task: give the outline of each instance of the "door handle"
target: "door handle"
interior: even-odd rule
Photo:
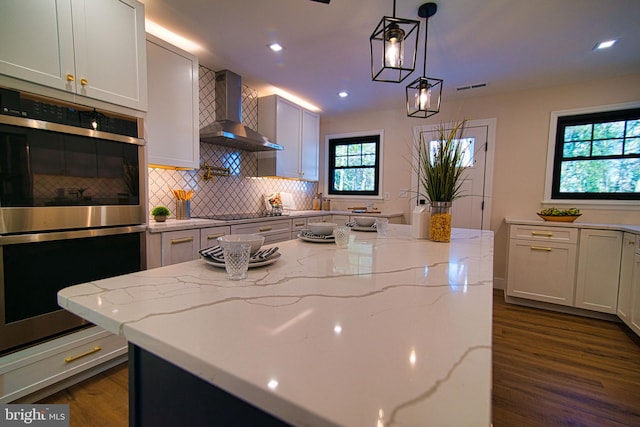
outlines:
[[[272,227],[271,226],[268,226],[264,227],[260,227],[259,230],[261,232],[268,231],[272,230]]]
[[[207,240],[212,240],[216,239],[225,235],[225,233],[219,233],[215,234],[209,235],[207,237]]]
[[[552,248],[548,247],[544,247],[532,246],[530,248],[531,250],[548,251],[552,251]]]
[[[102,350],[100,349],[103,349],[99,346],[95,346],[95,347],[88,351],[84,353],[78,355],[66,357],[65,359],[65,363],[70,363],[74,361]]]
[[[553,233],[551,232],[537,232],[533,231],[532,230],[531,235],[536,236],[542,236],[549,237],[553,236]]]

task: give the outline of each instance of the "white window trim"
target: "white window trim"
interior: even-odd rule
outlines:
[[[372,130],[328,135],[325,135],[325,159],[327,159],[326,169],[327,173],[324,185],[324,194],[327,198],[336,199],[359,199],[364,200],[369,199],[382,200],[384,193],[383,185],[384,181],[383,177],[384,173],[384,129],[380,129],[376,130]],[[364,136],[369,136],[372,135],[378,135],[380,139],[378,158],[379,160],[379,176],[378,195],[341,195],[329,194],[329,178],[328,174],[329,152],[329,140],[334,139],[359,137]]]
[[[563,206],[573,206],[586,209],[609,209],[613,208],[623,210],[634,210],[640,208],[640,201],[636,200],[591,200],[569,199],[551,199],[553,174],[553,168],[555,157],[555,150],[557,123],[559,117],[602,112],[636,108],[640,108],[640,102],[633,102],[631,103],[625,103],[575,109],[552,111],[550,117],[549,135],[546,168],[544,198],[542,201],[542,207]]]

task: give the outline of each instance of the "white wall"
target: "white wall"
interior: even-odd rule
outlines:
[[[410,188],[411,182],[410,152],[413,126],[457,120],[464,118],[471,120],[497,118],[491,221],[491,229],[495,232],[494,277],[499,279],[505,277],[507,230],[504,217],[536,218],[535,213],[540,210],[544,194],[547,149],[550,115],[552,111],[640,101],[640,74],[636,74],[585,83],[507,93],[490,96],[477,96],[451,102],[444,101],[440,113],[428,119],[407,118],[403,105],[393,110],[346,114],[321,118],[321,153],[325,153],[324,140],[325,135],[378,129],[384,129],[384,149],[383,191],[391,194],[391,201],[375,200],[375,206],[387,211],[403,210],[405,217],[405,222],[409,222],[412,200],[397,198],[400,188]],[[636,209],[581,209],[583,214],[579,221],[633,224],[640,224],[640,206]],[[352,200],[332,200],[332,209],[339,209],[354,205]],[[321,179],[325,180],[326,164],[321,155]]]

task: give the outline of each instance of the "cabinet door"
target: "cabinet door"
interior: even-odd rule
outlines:
[[[631,298],[635,245],[635,235],[628,233],[624,233],[623,239],[620,269],[619,288],[617,306],[617,314],[628,326],[630,323]]]
[[[527,240],[511,239],[509,246],[507,282],[507,295],[515,297],[523,298],[570,306],[573,305],[575,282],[576,255],[577,250],[576,245],[551,242],[542,242]]]
[[[147,39],[147,55],[149,100],[145,131],[148,150],[148,164],[192,168],[197,169],[199,165],[198,61],[196,57],[148,34]]]
[[[164,266],[194,260],[198,258],[198,251],[200,248],[200,229],[193,230],[185,230],[162,233],[162,265]]]
[[[302,110],[302,123],[300,163],[300,178],[308,180],[318,180],[318,172],[319,166],[318,162],[319,156],[319,115],[306,110]]]
[[[147,77],[144,17],[144,6],[135,0],[72,0],[73,35],[75,55],[76,82],[76,92],[82,95],[144,111],[147,109]]]
[[[210,247],[218,245],[217,238],[222,236],[231,234],[230,226],[221,226],[217,227],[212,227],[204,228],[200,230],[200,249],[204,249]]]
[[[67,74],[75,76],[73,38],[71,16],[71,0],[3,0],[0,5],[0,73],[24,80],[68,91],[75,90],[75,85],[67,79]]]
[[[632,282],[631,299],[631,321],[629,325],[636,334],[640,335],[640,253],[636,253],[634,256],[634,261]]]
[[[284,146],[283,150],[277,152],[277,175],[283,177],[300,178],[300,170],[299,166],[300,160],[301,117],[301,108],[294,104],[278,97],[277,102],[277,143]]]
[[[617,308],[620,260],[622,245],[622,233],[618,231],[581,229],[580,234],[579,254],[577,274],[575,306],[581,308],[612,314],[616,313]]]

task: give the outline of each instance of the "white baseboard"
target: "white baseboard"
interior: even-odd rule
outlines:
[[[494,289],[498,289],[505,290],[506,288],[506,282],[505,278],[501,277],[494,277],[493,280],[493,287]]]

